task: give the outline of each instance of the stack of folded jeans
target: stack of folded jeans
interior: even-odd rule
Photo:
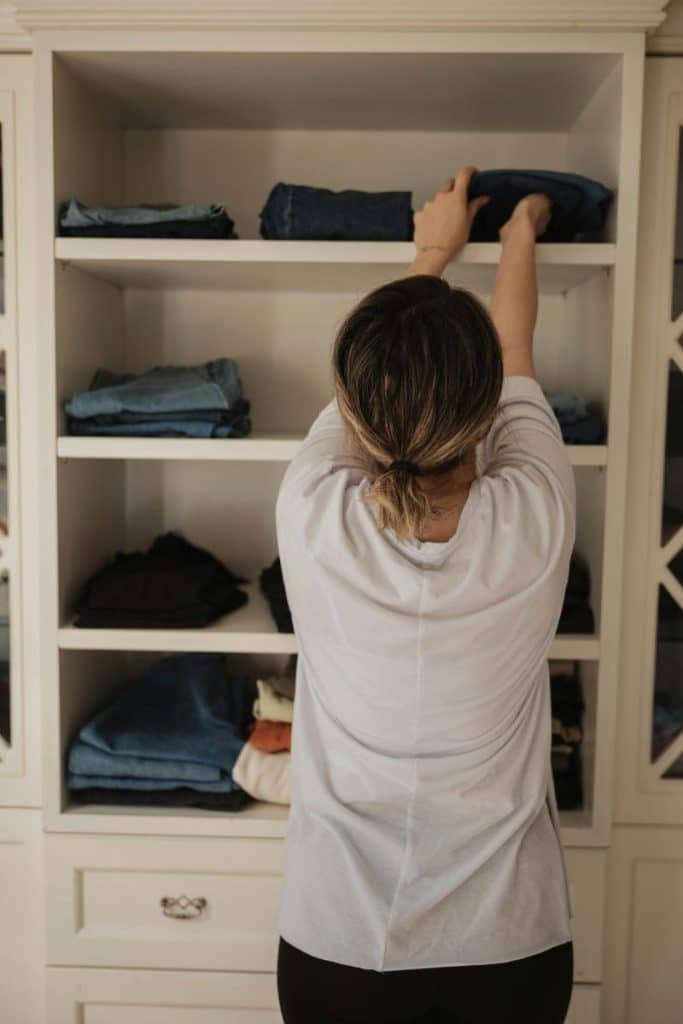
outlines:
[[[153,663],[140,678],[123,686],[116,697],[81,728],[68,753],[67,787],[76,797],[91,802],[159,804],[173,806],[194,806],[220,810],[241,810],[250,798],[233,777],[233,768],[251,725],[255,685],[244,677],[227,675],[224,655],[204,653],[169,656]]]
[[[568,444],[578,445],[585,444],[602,444],[605,439],[605,424],[603,418],[597,414],[589,411],[584,398],[576,394],[570,393],[558,392],[546,395],[560,426],[564,442]]]
[[[550,663],[552,730],[551,763],[558,808],[562,810],[574,810],[583,806],[583,783],[581,753],[583,734],[582,722],[584,709],[584,702],[576,662],[559,661]]]
[[[260,234],[263,239],[293,240],[410,241],[413,237],[413,215],[410,191],[392,191],[372,192],[350,189],[337,192],[324,188],[278,182],[272,189],[259,215],[261,223]]]
[[[75,626],[89,628],[200,628],[243,606],[249,597],[238,585],[247,581],[233,573],[209,552],[193,545],[178,534],[170,532],[157,538],[147,552],[119,553],[92,577],[85,586],[76,607]]]
[[[293,679],[289,677],[272,676],[257,680],[258,696],[253,705],[253,714],[256,721],[251,725],[249,738],[241,750],[233,768],[233,777],[246,792],[256,799],[283,804],[290,804],[290,776],[293,709]]]
[[[115,374],[102,369],[97,370],[87,391],[76,394],[65,403],[69,432],[76,435],[90,435],[219,438],[247,436],[251,431],[250,404],[242,395],[242,385],[236,362],[226,357],[195,366],[158,366],[138,376]]]
[[[589,603],[590,597],[590,577],[588,569],[575,551],[571,557],[567,584],[565,592],[562,611],[558,625],[557,632],[563,634],[573,633],[585,634],[594,632],[594,615]]]
[[[59,233],[63,236],[87,237],[172,238],[228,239],[239,238],[234,229],[234,223],[222,205],[212,204],[191,204],[185,205],[163,204],[142,204],[135,206],[105,207],[99,206],[89,207],[72,197],[60,205],[58,220]]]
[[[537,241],[563,243],[574,241],[577,235],[593,236],[603,228],[607,210],[614,194],[612,190],[594,180],[578,174],[540,170],[497,169],[475,172],[470,180],[467,197],[491,196],[489,202],[478,211],[473,222],[469,238],[470,242],[498,242],[499,230],[509,218],[520,199],[532,193],[543,193],[552,200],[551,216],[546,230]]]
[[[279,632],[290,633],[294,632],[292,619],[287,599],[279,556],[269,567],[264,568],[260,574],[259,580],[261,589],[269,604],[270,610]]]

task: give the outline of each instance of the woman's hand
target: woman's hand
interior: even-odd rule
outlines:
[[[468,201],[468,186],[476,167],[470,166],[460,169],[455,179],[447,178],[432,200],[427,201],[422,209],[414,213],[414,240],[417,252],[414,261],[406,274],[429,273],[440,276],[445,266],[455,258],[468,241],[472,223],[477,211],[488,202],[490,197],[482,196]]]
[[[534,240],[542,235],[547,228],[551,215],[551,200],[543,194],[537,193],[528,195],[517,203],[510,218],[499,230],[499,237],[504,244],[511,236],[519,234],[529,236]]]

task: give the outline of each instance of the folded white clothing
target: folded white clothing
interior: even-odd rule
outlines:
[[[233,780],[255,799],[282,804],[290,804],[290,769],[291,755],[289,751],[270,753],[262,751],[247,742],[242,749],[233,767],[232,774]]]
[[[253,713],[255,718],[276,721],[292,722],[293,716],[293,700],[276,692],[269,679],[257,679],[258,696],[253,705]]]

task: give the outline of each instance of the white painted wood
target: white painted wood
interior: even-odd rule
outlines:
[[[253,434],[248,437],[237,439],[143,438],[106,438],[65,436],[59,437],[57,447],[59,457],[66,459],[111,459],[243,461],[266,461],[289,462],[300,446],[303,438],[292,436],[259,436]],[[580,464],[599,465],[606,464],[606,446],[586,446],[586,451],[575,445],[572,450],[572,459],[588,457],[595,461]]]
[[[46,845],[48,919],[48,963],[53,966],[87,966],[264,971],[275,970],[277,946],[275,922],[280,892],[282,868],[282,842],[275,839],[176,839],[172,844],[161,838],[50,835]],[[577,982],[599,982],[601,975],[602,901],[605,851],[573,850],[566,853],[574,911],[575,977]],[[178,920],[164,916],[159,904],[162,897],[205,898],[207,906],[197,918]]]
[[[239,0],[146,0],[142,3],[120,5],[113,0],[83,0],[66,3],[61,0],[19,0],[14,5],[17,23],[30,29],[95,27],[100,28],[153,28],[157,30],[240,28],[346,28],[391,30],[396,27],[409,31],[492,28],[536,29],[542,27],[570,30],[581,28],[616,28],[641,29],[652,28],[661,23],[666,0],[601,0],[588,6],[557,0],[547,0],[541,9],[534,0],[512,0],[508,4],[497,0],[483,0],[475,5],[471,0],[430,0],[424,4],[377,0],[370,3],[334,3],[330,0],[306,0],[284,5],[277,0],[260,0],[247,4]]]
[[[47,1024],[120,1024],[123,1018],[129,1024],[281,1024],[275,973],[259,973],[134,970],[47,968]]]
[[[45,955],[44,927],[45,915],[43,900],[44,887],[40,812],[36,810],[10,810],[3,807],[0,811],[0,920],[0,991],[2,995],[2,1017],[9,1024],[41,1024],[45,1015],[43,978]]]
[[[670,1024],[680,1018],[680,998],[681,950],[683,946],[683,827],[614,826],[606,876],[605,961],[603,995],[603,1024]]]
[[[285,436],[258,436],[253,432],[248,438],[234,439],[137,438],[89,437],[59,436],[57,444],[58,456],[63,459],[181,460],[240,461],[290,461],[301,445],[303,437]],[[600,467],[607,465],[607,445],[568,445],[568,453],[573,465]]]
[[[86,833],[108,835],[124,834],[146,836],[200,836],[281,838],[285,835],[288,810],[285,806],[256,801],[243,811],[232,814],[223,814],[191,808],[179,809],[69,803],[66,795],[62,804],[58,795],[45,810],[45,823],[47,832],[74,834]],[[568,849],[600,846],[591,827],[593,819],[589,811],[560,812],[563,845]]]
[[[282,841],[263,839],[177,839],[171,844],[162,839],[49,836],[46,848],[48,920],[47,939],[48,964],[117,967],[185,968],[199,970],[275,971],[277,949],[276,916],[282,881]],[[206,907],[195,917],[180,919],[164,915],[160,900],[182,898],[206,900]]]
[[[600,982],[602,977],[602,950],[605,871],[607,855],[605,850],[570,849],[565,851],[574,915],[572,922],[574,946],[574,976],[577,983],[591,983]]]
[[[37,544],[39,534],[38,499],[38,440],[35,428],[35,397],[34,376],[36,369],[34,302],[34,127],[31,65],[29,56],[3,55],[0,61],[0,119],[2,123],[2,150],[5,314],[0,317],[0,345],[6,352],[8,496],[8,535],[0,539],[0,566],[9,576],[11,723],[11,741],[0,762],[0,805],[37,806],[40,801],[40,745],[38,649],[31,639],[35,635],[38,619],[39,562]]]
[[[277,632],[266,601],[255,582],[242,586],[249,596],[248,604],[202,629],[109,629],[81,628],[66,624],[59,629],[59,646],[61,650],[160,651],[213,651],[255,653],[297,653],[296,635]],[[563,659],[592,660],[598,656],[599,641],[597,637],[566,634],[558,636],[551,649],[551,658]]]
[[[683,123],[683,59],[651,59],[647,62],[640,211],[634,365],[626,530],[630,541],[626,551],[623,603],[623,642],[620,686],[618,743],[616,749],[618,786],[615,793],[615,819],[619,822],[683,823],[683,782],[660,778],[670,759],[664,758],[656,769],[650,763],[658,590],[659,580],[666,576],[666,565],[683,544],[683,530],[667,541],[661,535],[661,515],[666,403],[667,363],[677,328],[671,323],[671,306],[679,130]]]
[[[218,241],[180,240],[136,240],[134,245],[128,240],[62,238],[55,242],[57,257],[67,268],[74,267],[119,287],[158,288],[255,290],[259,289],[323,291],[363,291],[367,280],[364,265],[375,266],[385,279],[400,275],[411,258],[411,243],[341,242],[292,242],[251,239]],[[538,248],[539,282],[547,294],[562,294],[613,264],[615,247],[608,243],[578,245],[546,245]],[[445,273],[446,279],[477,291],[490,292],[500,249],[496,243],[482,243],[471,246]],[[252,219],[267,199],[267,189],[250,212]]]
[[[574,985],[571,1002],[565,1024],[601,1024],[601,987],[596,985]]]

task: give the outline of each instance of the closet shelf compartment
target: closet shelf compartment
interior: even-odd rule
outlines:
[[[63,650],[139,651],[158,652],[203,652],[292,654],[297,652],[296,636],[292,634],[277,632],[266,601],[255,582],[243,587],[250,595],[246,605],[211,625],[200,629],[115,629],[81,628],[68,623],[58,630],[59,648]],[[599,637],[592,635],[579,635],[567,634],[556,637],[549,656],[553,659],[596,660],[599,656]]]
[[[207,652],[292,654],[297,651],[295,635],[277,632],[265,598],[261,593],[257,582],[242,586],[249,595],[248,604],[210,625],[200,629],[112,629],[82,628],[70,625],[60,628],[58,636],[59,647],[64,650],[95,650]]]
[[[63,459],[160,460],[173,461],[246,461],[289,462],[297,452],[303,440],[303,435],[255,435],[245,438],[233,439],[145,438],[81,437],[63,436],[58,438],[57,447],[58,456]],[[607,465],[607,447],[603,445],[569,445],[568,451],[571,462],[576,467],[602,467]]]
[[[413,242],[278,241],[254,239],[237,240],[56,238],[55,256],[60,266],[72,266],[120,287],[210,290],[222,288],[316,290],[362,290],[368,287],[369,268],[382,271],[388,279],[399,277],[415,255]],[[610,243],[539,244],[537,255],[539,286],[546,293],[563,293],[614,265],[616,248]],[[476,243],[467,245],[456,262],[450,264],[444,275],[451,281],[478,291],[490,291],[501,248],[499,243]]]

